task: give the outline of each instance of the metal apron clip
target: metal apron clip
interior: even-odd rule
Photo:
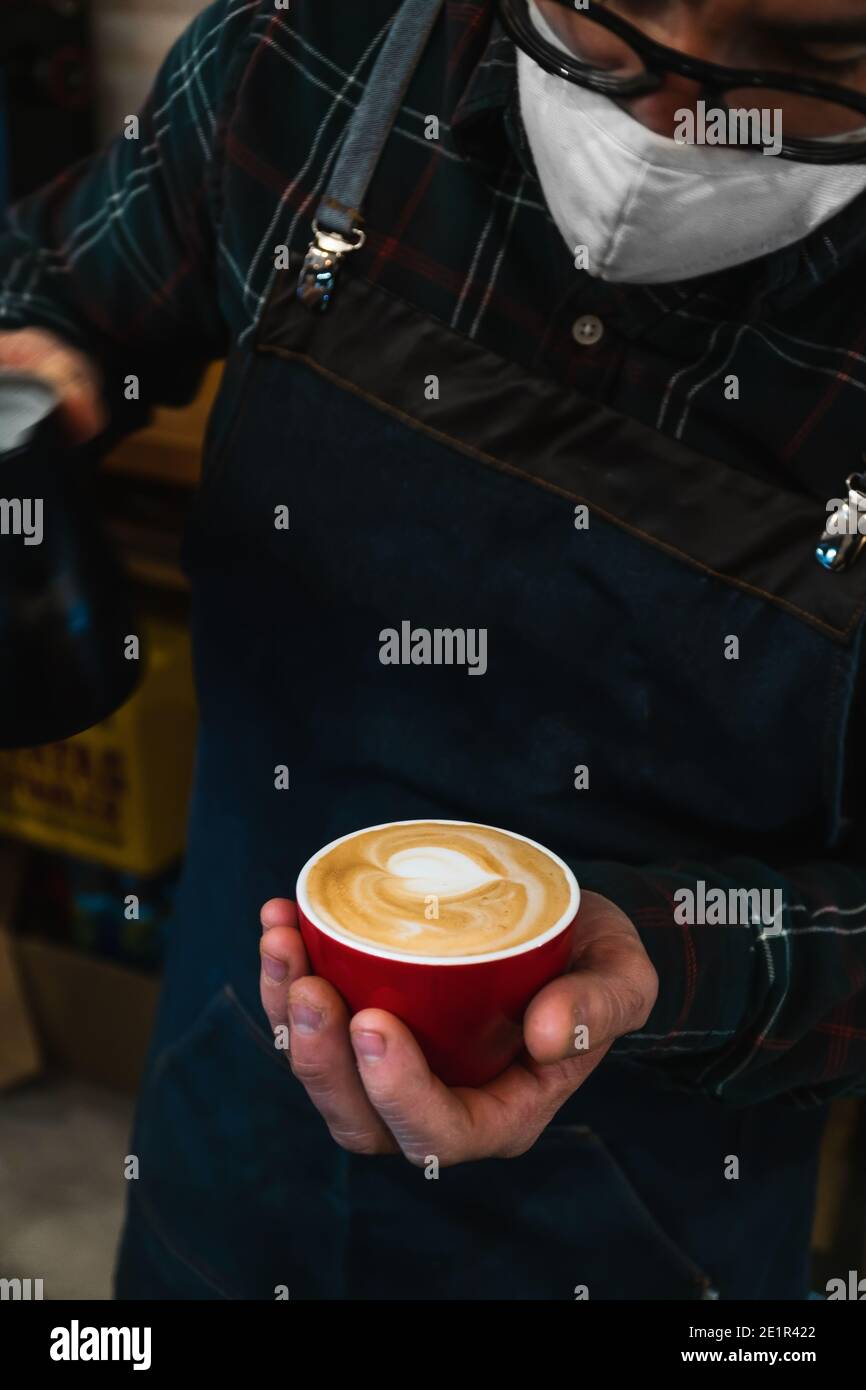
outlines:
[[[359,225],[360,209],[412,77],[424,51],[445,0],[404,0],[392,21],[357,106],[350,119],[333,171],[312,223],[313,238],[306,253],[296,291],[297,299],[311,312],[323,313],[329,309],[344,256],[364,245],[365,234]]]
[[[306,253],[300,274],[296,293],[299,300],[311,312],[325,312],[329,307],[341,264],[345,255],[363,246],[366,234],[359,228],[354,228],[354,239],[350,241],[339,233],[322,230],[314,220],[313,225],[313,238]]]
[[[866,474],[857,473],[849,475],[846,481],[848,496],[829,518],[816,550],[816,559],[827,571],[836,572],[847,569],[861,555],[866,537]]]

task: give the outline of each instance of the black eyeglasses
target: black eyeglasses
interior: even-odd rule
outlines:
[[[569,51],[555,47],[542,37],[529,12],[530,0],[498,0],[502,24],[512,40],[547,72],[615,99],[628,99],[657,91],[671,72],[697,82],[705,109],[758,115],[756,101],[762,111],[778,111],[781,140],[778,157],[816,164],[844,164],[866,160],[866,95],[832,83],[802,79],[780,71],[730,68],[689,57],[648,38],[640,30],[593,0],[578,8],[574,0],[553,0],[569,12],[569,21],[557,35]],[[760,119],[753,124],[738,116],[737,129],[749,133],[741,148],[761,152]]]

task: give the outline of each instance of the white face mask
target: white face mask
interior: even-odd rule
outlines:
[[[548,73],[518,49],[518,78],[521,115],[549,211],[573,255],[581,245],[587,247],[589,272],[607,281],[660,284],[730,268],[797,242],[866,190],[866,165],[830,166],[802,164],[740,150],[682,144],[647,129],[610,99]],[[565,47],[533,5],[532,18],[542,36],[561,51]]]

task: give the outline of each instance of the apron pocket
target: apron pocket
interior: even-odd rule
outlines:
[[[344,1193],[345,1154],[335,1145],[284,1057],[241,1005],[229,984],[213,997],[189,1031],[157,1057],[141,1097],[136,1131],[141,1174],[132,1194],[137,1209],[167,1252],[204,1282],[201,1297],[273,1299],[284,1285],[290,1298],[339,1297],[346,1212]]]
[[[710,1279],[662,1230],[597,1134],[584,1126],[551,1124],[528,1153],[517,1159],[489,1160],[443,1169],[435,1181],[400,1158],[351,1156],[337,1146],[284,1059],[227,985],[220,989],[187,1032],[157,1057],[140,1101],[137,1129],[140,1176],[131,1193],[136,1219],[149,1229],[148,1249],[177,1297],[274,1299],[283,1286],[291,1299],[575,1299],[584,1285],[589,1299],[701,1299]]]
[[[700,1299],[708,1295],[710,1279],[660,1226],[596,1133],[582,1126],[552,1124],[527,1154],[515,1159],[489,1160],[443,1169],[434,1181],[397,1158],[353,1160],[350,1187],[353,1204],[353,1235],[349,1292],[350,1298],[452,1300]]]

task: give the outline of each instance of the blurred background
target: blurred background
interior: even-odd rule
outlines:
[[[64,742],[21,751],[0,751],[0,1278],[42,1278],[45,1298],[108,1298],[125,1186],[121,1162],[128,1149],[134,1097],[154,1010],[167,923],[182,861],[196,724],[187,625],[187,592],[177,558],[186,511],[198,475],[200,442],[221,369],[215,366],[188,410],[158,412],[151,426],[123,443],[104,460],[97,491],[104,526],[122,555],[145,638],[145,673],[133,698],[103,724]],[[33,190],[111,138],[126,116],[138,109],[165,51],[204,3],[190,0],[0,0],[0,208]]]
[[[123,1170],[134,1099],[156,1001],[166,935],[184,849],[184,825],[192,768],[195,720],[187,624],[188,595],[178,561],[181,533],[198,472],[201,438],[222,367],[209,372],[197,400],[186,411],[160,411],[147,429],[121,443],[103,462],[97,497],[105,525],[122,554],[146,635],[146,673],[134,696],[112,718],[65,742],[0,755],[0,1279],[42,1279],[45,1298],[108,1299],[125,1189]],[[188,0],[0,0],[0,207],[28,193],[107,140],[139,105],[165,51],[203,3]],[[841,1271],[866,1271],[866,1108],[853,1100],[834,1106],[824,1147],[813,1242],[815,1290]]]

